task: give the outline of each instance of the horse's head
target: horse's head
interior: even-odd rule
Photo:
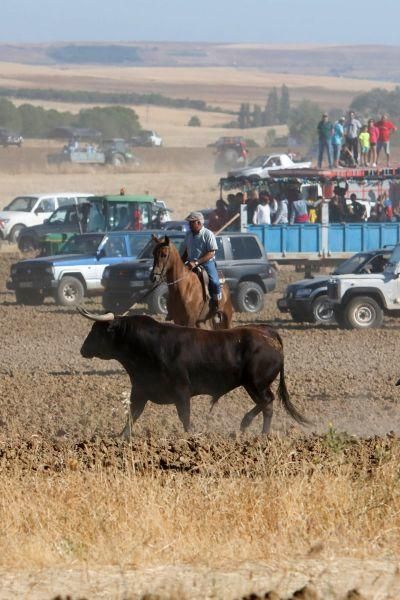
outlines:
[[[165,279],[165,276],[169,266],[170,257],[171,251],[170,239],[166,235],[163,239],[159,239],[153,235],[152,238],[155,243],[155,246],[153,252],[154,261],[153,262],[153,266],[150,277],[151,281],[155,283],[159,283]]]

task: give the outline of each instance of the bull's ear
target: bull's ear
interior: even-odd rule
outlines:
[[[164,241],[165,245],[169,246],[170,242],[170,240],[168,236],[165,236]]]

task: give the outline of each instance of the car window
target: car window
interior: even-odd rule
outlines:
[[[66,206],[70,205],[75,204],[75,198],[73,197],[59,197],[57,198],[59,207]]]
[[[30,212],[37,201],[37,197],[16,197],[9,205],[4,208],[5,212],[6,211]]]
[[[223,239],[221,237],[217,237],[216,240],[217,240],[218,248],[215,255],[215,259],[218,261],[219,260],[223,260],[225,259],[225,255],[223,243]]]
[[[85,254],[93,256],[95,255],[101,242],[103,238],[103,235],[95,236],[86,236],[76,235],[69,239],[60,249],[59,254]]]
[[[63,207],[58,209],[49,217],[48,222],[51,223],[64,223],[66,222],[67,212],[67,207]]]
[[[129,255],[135,258],[140,254],[149,241],[149,235],[141,235],[135,234],[137,235],[129,235],[128,239],[128,243]]]
[[[279,157],[272,157],[267,161],[266,166],[267,167],[281,166],[281,162]]]
[[[143,250],[137,257],[142,259],[145,258],[153,258],[153,252],[155,244],[151,239],[146,245]],[[182,255],[184,249],[184,245],[185,237],[181,236],[180,237],[176,236],[172,236],[168,234],[170,242],[174,243],[178,250],[181,255]]]
[[[106,257],[118,257],[127,256],[125,239],[124,235],[115,236],[114,235],[109,237],[104,247],[104,252]]]
[[[262,257],[262,253],[260,248],[255,238],[251,237],[243,236],[238,236],[236,237],[231,237],[230,240],[232,251],[232,256],[234,260],[257,259]]]
[[[42,212],[54,212],[55,208],[56,208],[55,203],[55,199],[53,198],[47,198],[42,200],[41,201],[36,210],[38,210]]]

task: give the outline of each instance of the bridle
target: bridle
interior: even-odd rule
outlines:
[[[183,276],[178,278],[171,282],[167,282],[166,279],[166,272],[169,261],[171,250],[172,249],[168,248],[168,253],[165,260],[162,270],[159,272],[155,272],[154,266],[153,269],[153,275],[156,275],[158,278],[158,280],[155,287],[156,287],[162,283],[165,283],[165,285],[170,286],[174,285],[182,280],[186,278],[191,271],[186,272]]]

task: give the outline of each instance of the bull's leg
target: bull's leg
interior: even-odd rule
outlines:
[[[146,398],[140,394],[136,394],[134,398],[133,389],[132,389],[130,399],[130,408],[127,419],[127,423],[121,433],[120,436],[128,440],[131,436],[131,429],[133,425],[141,415],[144,409],[147,402]]]
[[[260,413],[262,409],[261,406],[257,405],[256,406],[246,413],[241,422],[240,426],[240,430],[243,432],[249,427],[255,417]]]
[[[262,434],[268,434],[270,430],[271,422],[273,414],[273,408],[274,394],[269,388],[264,394],[264,401],[262,406],[263,418],[263,423]]]
[[[189,432],[191,428],[190,419],[190,396],[186,395],[181,395],[179,399],[177,399],[175,403],[178,415],[183,425],[185,432]]]

